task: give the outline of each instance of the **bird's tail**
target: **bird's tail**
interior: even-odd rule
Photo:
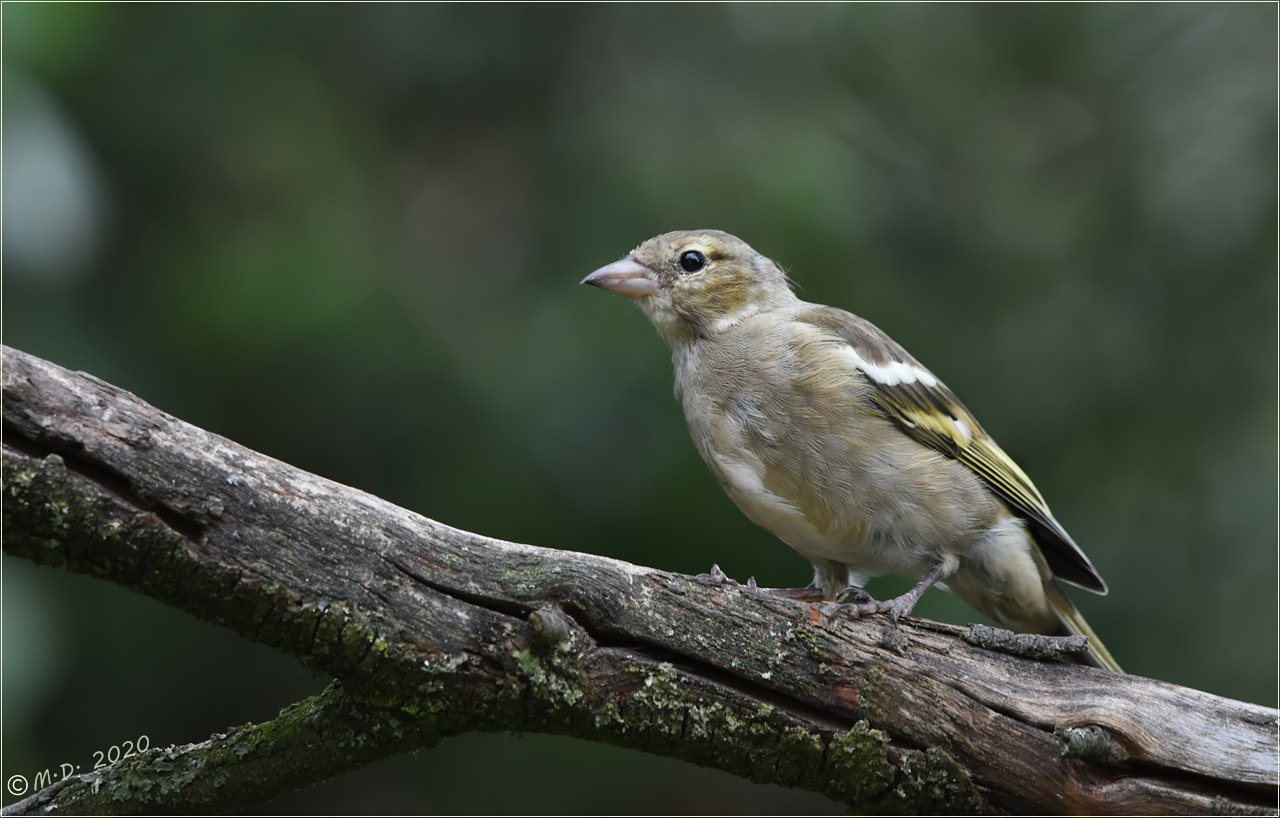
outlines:
[[[1056,581],[1049,577],[1045,583],[1045,593],[1050,605],[1063,627],[1069,634],[1087,637],[1088,643],[1087,661],[1094,666],[1122,673],[1122,669]]]

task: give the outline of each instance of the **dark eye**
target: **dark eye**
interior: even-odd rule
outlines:
[[[679,263],[682,269],[688,273],[694,273],[703,269],[707,265],[707,260],[705,256],[702,252],[695,250],[689,250],[682,253],[679,259]]]

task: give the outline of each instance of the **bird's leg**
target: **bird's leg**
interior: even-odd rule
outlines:
[[[846,604],[837,609],[836,614],[857,617],[879,613],[889,613],[895,624],[901,617],[909,615],[923,594],[941,579],[944,568],[943,564],[939,563],[929,570],[916,585],[900,596],[883,602],[875,600],[863,591],[856,589],[864,600],[854,604]]]

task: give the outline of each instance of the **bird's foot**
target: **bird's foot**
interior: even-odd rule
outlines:
[[[822,601],[824,597],[821,590],[813,587],[801,588],[768,588],[759,586],[754,576],[749,578],[745,583],[741,583],[727,576],[717,564],[713,564],[709,572],[697,575],[696,578],[708,580],[717,585],[733,587],[742,587],[781,598],[802,601]]]
[[[876,601],[862,588],[850,586],[844,589],[836,594],[836,600],[843,603],[853,602],[860,603],[875,603]]]
[[[799,588],[760,588],[755,589],[772,596],[795,601],[810,602],[816,602],[821,601],[825,598],[820,588],[813,587]]]
[[[854,588],[841,592],[840,596],[853,595],[859,600],[855,603],[842,604],[834,614],[852,618],[881,613],[888,613],[894,623],[911,613],[921,596],[941,578],[944,565],[938,564],[929,570],[916,585],[900,596],[882,602],[874,599],[863,590]]]
[[[916,599],[909,593],[884,601],[875,600],[863,589],[849,589],[841,595],[853,595],[857,602],[847,602],[838,606],[832,616],[854,619],[881,613],[888,613],[895,624],[900,618],[909,614],[914,607]]]
[[[813,586],[802,588],[759,588],[760,591],[782,598],[807,602],[820,602],[828,600],[822,589]],[[849,587],[840,591],[835,595],[834,599],[843,601],[848,598],[860,603],[875,601],[863,589],[855,587]]]
[[[713,564],[708,572],[696,575],[696,579],[708,580],[717,585],[733,587],[745,587],[751,589],[757,589],[756,581],[754,577],[749,578],[745,585],[729,577],[717,564]]]

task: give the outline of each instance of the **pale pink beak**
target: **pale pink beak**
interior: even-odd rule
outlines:
[[[595,286],[631,298],[647,297],[657,294],[661,288],[654,275],[653,271],[629,258],[602,267],[587,276],[580,283]]]

